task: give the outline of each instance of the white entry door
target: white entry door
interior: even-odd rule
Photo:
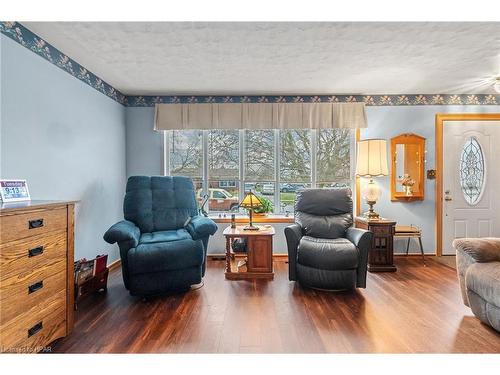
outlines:
[[[444,121],[443,126],[443,220],[442,226],[443,254],[454,254],[452,243],[453,239],[467,237],[500,237],[500,121]]]

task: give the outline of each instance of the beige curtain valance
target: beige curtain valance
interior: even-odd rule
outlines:
[[[211,104],[156,104],[155,109],[155,120],[154,129],[159,131],[166,130],[197,129],[295,129],[307,128],[311,129],[340,128],[354,129],[367,127],[367,123],[364,103],[221,103],[213,103]]]

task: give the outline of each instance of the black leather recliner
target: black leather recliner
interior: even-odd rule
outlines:
[[[366,287],[366,281],[368,254],[372,239],[372,232],[353,227],[353,206],[350,189],[305,189],[298,192],[295,203],[295,223],[285,228],[289,259],[289,279],[309,287],[332,290],[342,290]]]

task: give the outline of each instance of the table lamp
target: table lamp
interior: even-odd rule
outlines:
[[[364,216],[370,219],[379,219],[379,214],[374,211],[373,208],[380,196],[380,189],[373,179],[373,177],[384,176],[388,176],[387,149],[386,140],[380,139],[368,139],[359,141],[358,140],[357,147],[356,176],[360,177],[365,177],[369,178],[369,182],[363,187],[362,192],[363,197],[369,206],[369,211],[364,213]]]
[[[239,206],[243,208],[248,209],[249,213],[249,225],[246,226],[242,229],[247,230],[259,230],[259,228],[253,225],[252,219],[253,211],[254,208],[258,208],[262,206],[262,203],[258,197],[250,190],[245,196],[241,202]]]

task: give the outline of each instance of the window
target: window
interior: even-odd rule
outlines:
[[[472,137],[467,140],[467,141],[463,147],[460,160],[460,181],[463,194],[465,199],[469,205],[474,205],[478,203],[483,192],[484,188],[485,166],[483,153],[480,145],[476,138]]]
[[[342,183],[348,183],[351,179],[350,152],[351,146],[351,131],[344,129],[320,129],[318,133],[317,171],[317,181],[320,183]]]
[[[353,131],[342,129],[326,129],[318,130],[300,129],[272,130],[206,130],[166,131],[165,144],[168,148],[168,158],[166,174],[177,175],[185,175],[194,179],[198,193],[198,200],[201,204],[204,195],[208,193],[208,203],[205,209],[212,212],[226,213],[238,211],[240,202],[246,192],[251,191],[272,202],[275,213],[293,213],[296,193],[303,188],[316,187],[335,188],[352,186],[351,149],[354,144]]]
[[[291,182],[307,182],[311,181],[311,130],[284,130],[280,132],[280,153],[281,157],[280,162],[280,181]]]
[[[293,212],[296,193],[302,188],[310,187],[312,178],[311,171],[311,139],[312,131],[305,129],[298,130],[284,130],[280,131],[280,179],[279,206],[281,212]]]
[[[207,151],[209,184],[208,188],[212,192],[211,197],[208,202],[208,207],[209,211],[225,212],[238,210],[239,192],[240,156],[239,152],[240,148],[239,134],[239,130],[210,130],[206,132],[207,136]]]
[[[245,180],[254,181],[260,181],[275,180],[275,145],[274,143],[275,131],[271,130],[245,130],[246,147],[245,148]]]
[[[202,170],[202,138],[201,140],[202,131],[190,130],[188,131],[172,131],[171,135],[170,154],[170,171],[171,175],[182,175],[191,177],[201,179],[203,175]]]
[[[235,180],[227,181],[221,180],[223,181],[219,181],[219,187],[222,188],[233,188],[237,186]]]

